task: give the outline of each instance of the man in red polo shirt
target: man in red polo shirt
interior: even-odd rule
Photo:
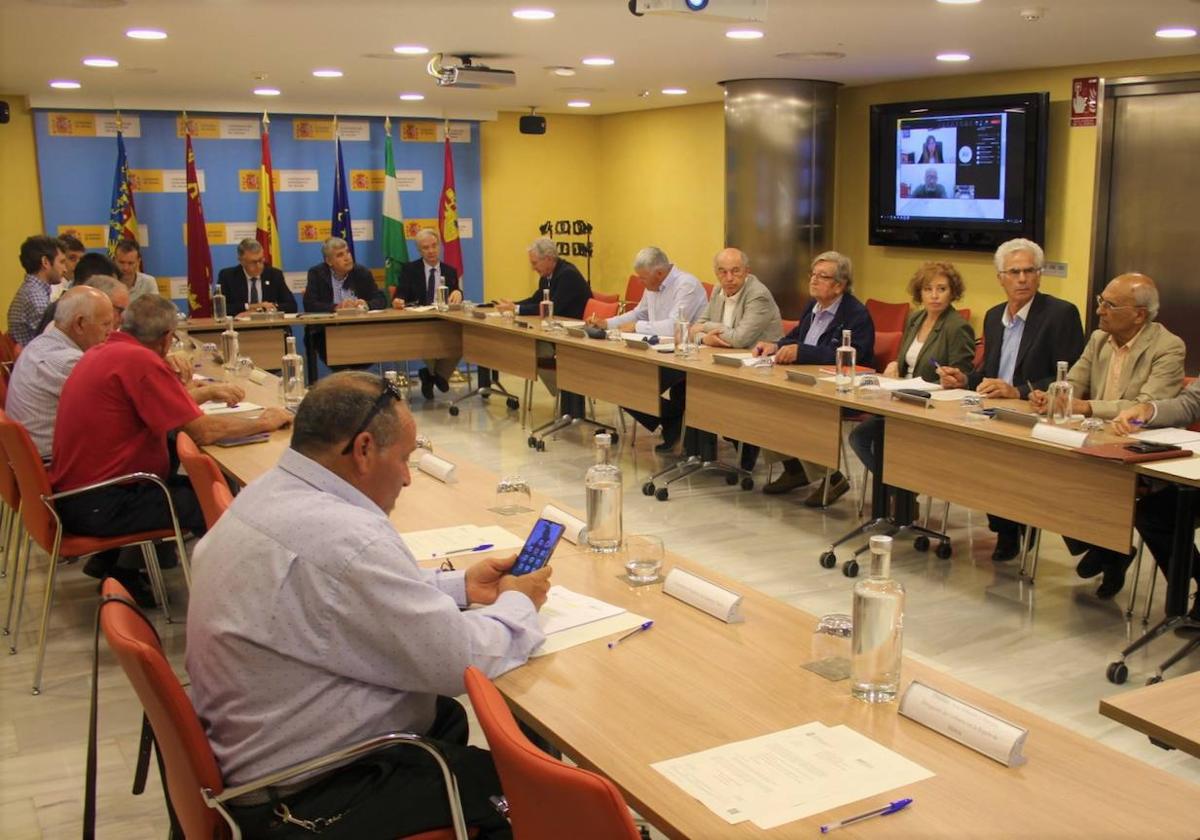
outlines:
[[[291,414],[281,408],[267,408],[257,417],[205,415],[164,359],[171,346],[176,324],[176,306],[169,300],[152,294],[136,300],[124,313],[122,331],[112,333],[108,341],[86,352],[64,384],[59,402],[52,452],[51,483],[56,492],[78,488],[133,472],[150,472],[167,480],[181,527],[202,534],[205,523],[196,495],[185,477],[173,475],[167,433],[182,428],[200,445],[227,438],[274,430],[290,424]],[[151,482],[131,482],[61,499],[55,504],[67,531],[84,535],[109,536],[170,527],[170,512],[160,489]],[[117,567],[118,550],[96,555],[84,570],[93,577],[115,577],[140,600],[153,606],[153,598],[134,568]]]

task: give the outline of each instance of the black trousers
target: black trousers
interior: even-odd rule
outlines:
[[[1149,494],[1138,501],[1135,516],[1135,526],[1164,576],[1166,577],[1171,556],[1178,489],[1175,485],[1170,485],[1165,489]],[[1190,569],[1192,577],[1200,587],[1200,556],[1193,543]]]
[[[336,819],[319,833],[322,840],[370,840],[374,838],[395,838],[451,825],[442,774],[428,754],[416,748],[398,747],[373,755],[334,771],[311,786],[271,803],[230,808],[246,838],[313,840],[313,832],[281,820],[275,813],[278,801],[284,803],[296,820]],[[436,719],[427,737],[437,742],[457,780],[467,824],[478,828],[480,838],[510,838],[512,833],[506,820],[497,814],[488,798],[502,791],[489,751],[467,746],[468,722],[462,706],[452,698],[438,697]]]
[[[686,374],[682,371],[659,368],[659,394],[666,390],[668,395],[666,399],[660,398],[660,412],[658,416],[630,409],[625,409],[634,419],[650,431],[654,431],[663,423],[683,416],[686,406]]]

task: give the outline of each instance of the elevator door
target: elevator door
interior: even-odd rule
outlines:
[[[1200,127],[1200,81],[1181,84],[1135,85],[1106,102],[1113,116],[1106,218],[1097,226],[1102,238],[1102,271],[1093,271],[1093,296],[1111,278],[1123,272],[1138,271],[1153,277],[1160,291],[1161,307],[1158,320],[1188,344],[1187,373],[1194,376],[1200,367]],[[1094,328],[1097,319],[1092,311],[1087,322]]]

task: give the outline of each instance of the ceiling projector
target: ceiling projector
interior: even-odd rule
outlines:
[[[428,73],[436,79],[438,86],[466,88],[470,89],[512,87],[516,82],[516,75],[513,71],[488,67],[480,64],[474,64],[470,56],[458,56],[462,63],[458,65],[443,65],[443,55],[439,53],[432,58],[427,67]]]

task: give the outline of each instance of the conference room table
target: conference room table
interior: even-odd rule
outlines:
[[[1200,703],[1196,702],[1200,694],[1200,671],[1101,699],[1099,706],[1100,714],[1146,735],[1154,742],[1183,751],[1196,758],[1200,758]]]
[[[621,577],[623,554],[600,555],[563,542],[553,556],[553,582],[655,620],[654,628],[612,650],[600,639],[535,659],[495,681],[517,714],[575,762],[613,779],[631,806],[670,838],[812,837],[822,823],[852,815],[902,796],[913,796],[915,804],[901,815],[845,829],[845,836],[964,837],[1194,837],[1200,827],[1200,788],[972,687],[909,656],[903,662],[902,684],[916,679],[1029,729],[1025,765],[1008,768],[897,714],[897,703],[870,705],[851,698],[846,681],[831,682],[801,667],[809,658],[814,617],[668,551],[667,568],[684,567],[742,595],[744,623],[726,624],[665,594],[660,586],[631,587]],[[812,722],[847,726],[934,772],[932,778],[764,832],[749,822],[731,826],[652,768],[651,763]],[[445,484],[417,471],[390,517],[400,532],[465,524],[502,525],[523,538],[547,498],[534,493],[531,511],[507,518],[491,511],[496,475],[440,449],[435,453],[456,463],[457,482]],[[238,482],[249,482],[273,466],[290,436],[282,429],[261,445],[205,448]],[[272,376],[261,385],[247,384],[248,400],[273,404],[277,390]]]

